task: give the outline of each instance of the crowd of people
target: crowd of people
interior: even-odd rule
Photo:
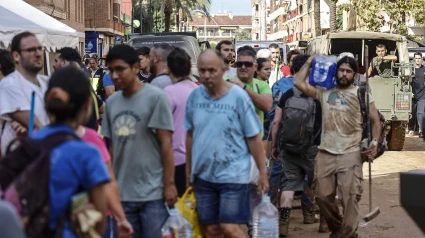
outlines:
[[[55,72],[49,77],[39,74],[44,62],[43,47],[32,33],[26,32],[14,36],[10,51],[0,50],[0,90],[1,150],[0,171],[8,171],[7,163],[1,163],[12,159],[14,139],[30,137],[35,141],[47,141],[55,135],[71,135],[51,149],[48,188],[48,209],[49,221],[44,232],[51,234],[63,233],[65,237],[76,237],[73,220],[66,216],[77,194],[86,192],[93,207],[100,215],[95,230],[104,237],[162,237],[161,228],[169,215],[168,211],[191,185],[194,189],[199,223],[205,225],[205,237],[245,237],[242,225],[246,225],[251,235],[253,225],[252,211],[261,201],[261,195],[269,194],[279,213],[279,237],[288,237],[293,200],[300,196],[305,224],[319,223],[319,232],[331,232],[330,237],[356,238],[359,216],[359,202],[362,192],[362,165],[365,160],[376,158],[376,142],[380,132],[379,119],[372,95],[370,94],[370,114],[373,141],[367,149],[361,150],[363,124],[357,83],[359,68],[356,59],[348,54],[341,55],[337,64],[336,87],[329,90],[314,87],[306,81],[314,58],[297,50],[288,51],[286,64],[281,63],[279,45],[271,44],[269,48],[257,52],[249,46],[239,47],[234,61],[235,47],[231,41],[221,41],[215,49],[207,49],[199,55],[197,63],[199,82],[194,81],[190,57],[183,49],[163,43],[137,49],[124,45],[113,46],[105,59],[105,68],[99,67],[97,59],[83,60],[77,50],[65,47],[57,51],[54,63]],[[24,237],[23,232],[16,223],[18,219],[0,220],[10,237]],[[9,204],[0,203],[0,215],[13,213]],[[300,110],[307,112],[305,120],[297,120]],[[1,187],[3,198],[7,196],[8,187]],[[34,128],[29,125],[34,112]],[[302,135],[295,142],[292,135]],[[23,216],[18,205],[17,214]],[[338,206],[344,207],[342,215]]]

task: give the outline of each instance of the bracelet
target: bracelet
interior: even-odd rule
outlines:
[[[244,85],[243,90],[246,90],[246,87],[248,86]]]

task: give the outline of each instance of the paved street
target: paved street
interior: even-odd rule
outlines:
[[[425,237],[424,235],[400,205],[399,186],[399,172],[417,169],[424,169],[425,161],[425,142],[417,137],[410,138],[408,137],[403,151],[399,152],[387,152],[374,163],[372,168],[373,178],[373,206],[379,206],[381,211],[380,215],[372,221],[365,227],[359,227],[359,233],[360,237],[387,238],[414,238]],[[310,238],[314,237],[321,238],[327,238],[330,234],[318,234],[318,224],[308,225],[302,224],[302,219],[301,210],[298,209],[293,212],[293,218],[290,225],[290,233],[289,237],[304,238]],[[367,214],[369,205],[368,169],[367,164],[364,164],[364,192],[360,203],[361,215]]]

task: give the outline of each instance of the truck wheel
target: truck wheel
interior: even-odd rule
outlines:
[[[395,121],[391,122],[391,129],[387,135],[386,138],[387,142],[388,150],[393,151],[400,151],[403,149],[405,140],[405,127],[406,125],[401,121]]]

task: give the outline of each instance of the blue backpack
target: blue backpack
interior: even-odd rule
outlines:
[[[272,91],[273,103],[272,108],[267,114],[267,116],[272,123],[275,115],[275,109],[283,94],[290,89],[294,88],[294,82],[295,78],[293,77],[283,77],[275,83],[272,87]]]

